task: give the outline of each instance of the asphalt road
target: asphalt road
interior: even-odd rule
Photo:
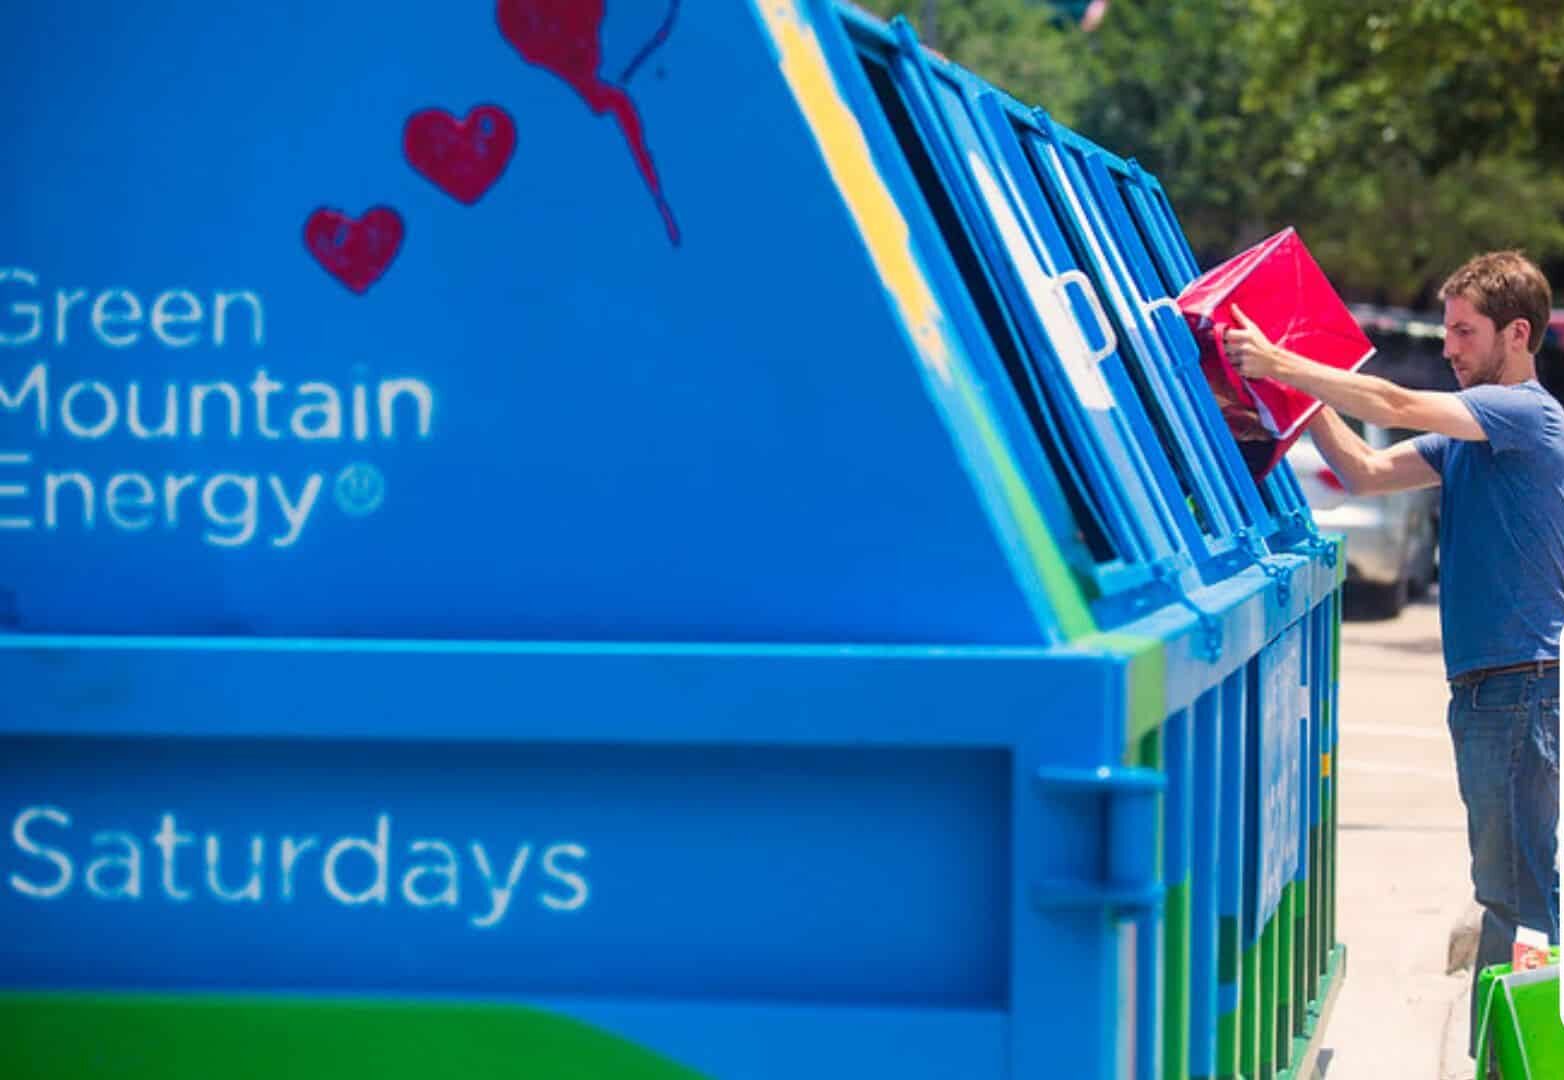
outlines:
[[[1447,690],[1443,675],[1436,593],[1387,622],[1347,621],[1342,628],[1341,747],[1335,768],[1340,796],[1338,926],[1349,953],[1347,978],[1325,1038],[1321,1073],[1330,1080],[1443,1080],[1471,1075],[1465,1054],[1468,972],[1445,974],[1451,931],[1471,906],[1464,813],[1459,797],[1445,716]]]

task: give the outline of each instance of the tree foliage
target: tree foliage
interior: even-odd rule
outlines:
[[[869,5],[885,15],[904,13],[933,31],[941,51],[1125,156],[1133,156],[1162,179],[1204,264],[1216,261],[1286,224],[1296,225],[1336,284],[1352,295],[1384,302],[1424,303],[1445,272],[1477,250],[1519,246],[1564,272],[1564,5],[1555,0],[1115,0],[1097,32],[1083,36],[1045,5],[1018,0],[882,0]]]
[[[1065,123],[1072,122],[1092,86],[1088,71],[1081,63],[1083,39],[1047,5],[1030,0],[869,0],[861,5],[887,19],[900,15],[908,18],[926,44],[977,73],[1020,100],[1046,106]]]
[[[1248,74],[1240,108],[1284,125],[1272,159],[1260,163],[1261,173],[1283,196],[1273,210],[1311,229],[1323,263],[1348,287],[1392,300],[1424,302],[1442,274],[1478,250],[1519,246],[1544,259],[1564,256],[1564,130],[1557,121],[1564,99],[1564,11],[1554,0],[1325,0],[1249,0],[1253,23],[1267,32]]]

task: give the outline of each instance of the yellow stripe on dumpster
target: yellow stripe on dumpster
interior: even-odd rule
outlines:
[[[771,3],[760,5],[780,53],[781,67],[815,133],[828,168],[863,235],[880,276],[914,338],[920,353],[945,383],[951,383],[953,350],[934,294],[911,253],[908,224],[875,169],[867,142],[851,111],[839,93],[818,41],[790,5]]]
[[[1017,466],[1014,453],[995,424],[988,407],[967,372],[963,350],[912,247],[909,224],[878,171],[865,135],[838,87],[818,39],[796,4],[785,0],[770,0],[758,6],[779,54],[779,66],[813,132],[826,165],[859,230],[886,291],[892,299],[922,361],[948,394],[943,407],[957,406],[963,423],[976,433],[982,453],[990,462],[999,485],[996,493],[1033,559],[1022,571],[1037,578],[1066,639],[1095,632],[1097,625]]]

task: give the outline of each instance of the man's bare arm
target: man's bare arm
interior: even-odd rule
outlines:
[[[1235,306],[1233,312],[1240,325],[1227,331],[1226,349],[1236,368],[1246,378],[1268,377],[1297,388],[1336,410],[1383,427],[1399,427],[1434,432],[1465,441],[1486,441],[1486,434],[1463,402],[1454,393],[1410,390],[1380,378],[1331,368],[1307,359],[1274,344]]]
[[[1385,450],[1372,448],[1346,425],[1331,407],[1321,410],[1310,423],[1309,430],[1317,448],[1351,494],[1378,494],[1437,485],[1441,477],[1423,458],[1409,440]]]

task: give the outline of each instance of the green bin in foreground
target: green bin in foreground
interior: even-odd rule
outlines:
[[[1476,1080],[1540,1080],[1564,1076],[1564,1022],[1561,1018],[1560,1005],[1558,950],[1554,949],[1554,963],[1538,969],[1513,972],[1510,965],[1494,965],[1481,973],[1478,990],[1480,1003]]]

